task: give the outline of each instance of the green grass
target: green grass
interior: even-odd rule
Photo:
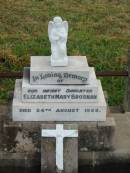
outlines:
[[[130,42],[130,0],[70,0],[68,1],[62,0],[6,0],[6,1],[0,0],[0,71],[22,71],[23,67],[29,65],[31,55],[50,55],[50,43],[49,43],[47,30],[48,26],[48,21],[58,14],[69,22],[69,37],[67,46],[69,55],[86,55],[90,66],[95,66],[96,71],[111,70],[116,71],[125,70],[127,67],[127,52]],[[114,77],[108,78],[101,78],[103,87],[108,93],[110,105],[115,105],[122,104],[125,86],[125,78]],[[9,91],[14,88],[14,80],[7,80],[0,80],[0,100],[8,100]]]

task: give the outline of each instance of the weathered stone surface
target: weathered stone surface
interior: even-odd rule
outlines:
[[[105,149],[107,150],[114,149],[114,140],[116,127],[116,123],[114,118],[113,117],[109,117],[104,123],[100,122],[99,121],[97,125],[99,138],[98,141],[99,141],[98,146],[100,146],[99,150],[100,149]]]
[[[56,147],[55,142],[55,138],[42,138],[41,141],[41,173],[45,173],[43,172],[48,173],[46,172],[52,173],[56,172],[56,162],[55,153],[56,155],[55,150]]]
[[[107,108],[101,85],[99,88],[99,102],[91,104],[91,103],[44,103],[23,103],[21,100],[22,93],[21,92],[22,88],[22,84],[21,81],[17,80],[16,83],[14,96],[13,103],[13,110],[12,114],[13,118],[13,121],[104,121],[106,120],[106,116]]]
[[[110,117],[108,117],[105,122],[85,122],[79,123],[79,151],[83,151],[98,150],[109,150],[114,148],[114,142],[115,130],[116,126],[114,118]]]
[[[41,165],[40,164],[40,154],[29,153],[29,154],[24,152],[22,153],[18,152],[16,153],[8,152],[4,152],[0,151],[0,168],[3,167],[9,167],[8,171],[9,170],[11,169],[9,168],[18,168],[18,170],[21,168],[29,168],[33,167]]]
[[[96,139],[91,138],[87,138],[89,137],[88,133],[92,134],[92,130],[93,132],[95,127],[98,131],[99,127],[100,126],[104,128],[106,125],[106,129],[110,128],[110,123],[111,121],[109,116],[106,121],[107,122],[99,122],[101,123],[99,126],[97,122],[78,122],[79,131],[83,132],[85,133],[80,133],[80,137],[78,142],[79,144],[79,162],[80,166],[83,165],[93,165],[111,162],[113,163],[118,161],[119,163],[126,162],[130,159],[129,158],[130,153],[128,149],[129,149],[129,145],[130,141],[128,137],[129,135],[129,124],[128,117],[124,114],[123,113],[121,117],[119,113],[119,117],[117,114],[116,117],[116,123],[117,121],[116,128],[116,132],[114,140],[116,139],[116,145],[115,143],[111,144],[109,150],[103,146],[106,146],[99,142],[96,143],[96,145],[92,145],[94,140],[99,138],[95,135],[100,135],[100,133],[95,133],[97,134],[92,136]],[[6,122],[8,123],[4,125],[4,129],[3,134],[5,137],[10,135],[10,138],[13,138],[11,146],[15,147],[10,147],[6,148],[7,146],[6,144],[7,140],[4,140],[3,143],[5,147],[5,149],[3,155],[0,151],[0,167],[10,166],[19,167],[19,166],[24,167],[40,166],[40,140],[41,142],[40,127],[42,123],[43,122],[24,122],[20,123],[16,122]],[[17,143],[22,146],[22,143],[24,142],[24,138],[28,139],[32,138],[33,143],[35,147],[35,149],[32,153],[32,150],[27,150],[29,145],[25,145],[22,151],[19,147],[19,149],[14,145],[12,145],[14,139],[14,144]],[[19,131],[23,134],[23,142],[21,140],[19,141],[15,141],[16,136]],[[108,134],[107,136],[107,131],[109,135],[109,130],[106,130],[101,134],[105,136],[102,138],[108,137],[109,140],[109,136]],[[85,141],[81,135],[86,133],[85,137]],[[15,134],[10,131],[14,131],[15,129]],[[112,114],[113,117],[116,114]],[[114,152],[113,150],[111,151],[114,147]],[[102,141],[100,137],[99,139]],[[114,126],[111,127],[114,128]]]
[[[102,150],[109,150],[114,148],[114,139],[116,126],[114,121],[112,117],[107,117],[106,121],[97,123],[98,122],[77,122],[79,130],[79,151]],[[18,152],[22,151],[22,152],[26,151],[30,152],[32,147],[29,149],[28,145],[29,146],[32,146],[32,141],[35,146],[35,151],[39,151],[39,146],[41,136],[40,133],[40,126],[43,122],[25,122],[21,123],[15,122],[11,122],[9,123],[4,125],[3,136],[4,136],[3,141],[3,149],[4,147],[9,151],[13,151]],[[19,131],[22,136],[23,136],[23,140],[27,141],[27,145],[23,146],[23,141],[22,143],[21,137],[19,138]],[[50,122],[46,122],[47,124]],[[15,140],[18,138],[19,140]],[[66,124],[66,122],[63,123]]]
[[[95,73],[93,68],[91,68],[90,73],[90,85],[31,85],[29,79],[30,68],[24,68],[24,73],[22,83],[22,101],[25,102],[97,102],[98,100],[98,87],[100,87],[100,83],[99,80],[96,79]]]
[[[36,57],[37,56],[32,56],[31,59],[30,78],[30,83],[33,84],[88,84],[89,82],[89,71],[90,67],[88,67],[87,61],[86,57],[82,56],[72,56],[68,57],[69,59],[69,61],[68,66],[64,67],[51,67],[50,62],[50,57],[46,56],[42,56]]]
[[[41,172],[52,173],[56,173],[57,170],[56,165],[56,152],[55,154],[56,148],[56,142],[55,138],[45,137],[43,138],[42,136],[41,143]],[[74,173],[78,172],[78,138],[64,138],[64,173]],[[54,124],[43,124],[42,127],[42,129],[55,129],[56,127],[56,125]],[[74,124],[66,124],[65,126],[64,124],[64,129],[70,130],[73,129],[77,129],[77,126]]]
[[[115,161],[121,163],[129,161],[130,152],[129,150],[130,142],[129,138],[130,132],[129,127],[130,125],[129,112],[128,115],[124,114],[118,114],[111,114],[107,117],[106,122],[98,122],[100,123],[94,122],[77,122],[78,124],[79,131],[84,132],[79,134],[80,136],[78,143],[79,143],[79,165],[90,165],[106,163],[110,162],[115,163]],[[3,149],[0,145],[0,150],[5,151],[0,153],[0,167],[11,166],[17,167],[21,165],[21,167],[25,167],[40,166],[40,148],[41,134],[40,129],[42,122],[12,122],[8,121],[4,124],[2,133],[3,137]],[[24,138],[28,139],[32,138],[33,143],[35,147],[34,151],[28,149],[28,144],[24,146],[23,150],[16,148],[17,144],[22,145],[24,141]],[[100,131],[100,127],[105,129],[106,125],[106,129],[101,135],[105,136],[100,138],[96,136],[101,134],[97,133],[93,136],[95,139],[89,137],[88,133],[92,134],[92,130],[95,132],[94,128]],[[15,141],[17,134],[20,130],[23,136],[23,142],[21,140]],[[107,138],[109,139],[110,132],[111,132],[111,136],[115,135],[111,144],[108,140],[101,140]],[[6,111],[2,111],[3,107],[0,106],[0,112],[3,112],[1,116],[5,117]],[[112,115],[116,120],[116,125],[114,125],[113,120],[110,120]],[[99,139],[95,146],[92,141],[99,138]],[[83,133],[86,136],[85,141],[81,136]],[[8,110],[8,106],[4,106],[4,110]],[[10,142],[8,139],[8,135],[12,139]],[[106,142],[109,143],[110,148],[105,144]],[[112,129],[116,129],[109,131],[110,125]],[[11,145],[7,145],[7,140]],[[102,145],[102,141],[105,142]],[[49,121],[45,123],[50,123]],[[14,131],[14,133],[11,132]],[[60,122],[55,122],[58,123]]]

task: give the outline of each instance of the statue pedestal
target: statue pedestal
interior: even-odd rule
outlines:
[[[51,55],[51,66],[58,66],[56,67],[61,66],[67,66],[68,64],[68,57],[64,57],[64,59],[54,59]]]
[[[50,66],[51,61],[51,57],[49,56],[33,56],[31,57],[30,78],[30,84],[33,85],[58,85],[56,84],[60,85],[65,84],[74,85],[80,84],[82,85],[89,84],[89,75],[90,71],[92,68],[88,66],[87,60],[85,56],[68,56],[69,61],[68,62],[68,66],[60,66],[56,67],[54,66]],[[93,80],[93,77],[91,80],[95,81],[96,80],[96,76],[94,75],[92,76],[95,76]],[[96,73],[94,72],[93,72],[94,74]]]

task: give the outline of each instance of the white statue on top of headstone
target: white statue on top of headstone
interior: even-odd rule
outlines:
[[[51,65],[54,66],[67,66],[68,64],[67,50],[66,46],[68,34],[68,22],[66,21],[62,21],[62,18],[58,16],[56,17],[54,17],[53,21],[50,21],[48,27],[49,41],[50,39],[51,45]]]

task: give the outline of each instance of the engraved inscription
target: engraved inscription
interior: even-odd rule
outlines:
[[[64,113],[78,113],[79,112],[80,113],[82,111],[86,113],[97,113],[101,112],[101,109],[99,108],[81,108],[83,109],[77,108],[53,108],[55,109],[49,108],[35,108],[37,109],[33,108],[35,109],[27,108],[29,109],[20,108],[19,111],[20,112],[26,113],[33,112],[33,111],[37,113],[44,113],[49,112]]]
[[[19,112],[31,112],[31,109],[21,109],[23,108],[19,109]]]
[[[56,112],[78,112],[80,110],[78,108],[74,109],[61,108],[56,109]]]
[[[84,110],[86,111],[84,112],[101,112],[99,108],[88,108]]]
[[[79,86],[79,88],[73,88],[65,87],[59,88],[61,87],[52,88],[46,89],[48,88],[42,88],[35,89],[35,87],[31,89],[25,89],[23,93],[22,94],[23,100],[29,101],[30,100],[35,100],[46,101],[50,100],[51,101],[55,100],[58,101],[58,100],[65,101],[72,100],[70,101],[83,100],[96,100],[97,98],[97,88],[92,88],[94,89],[88,88],[81,88],[81,90]]]
[[[44,100],[42,99],[46,100],[50,99],[48,100],[52,99],[50,100],[55,99],[56,101],[56,99],[60,100],[73,99],[71,100],[80,99],[97,99],[97,95],[73,95],[75,94],[69,95],[33,95],[35,94],[31,95],[24,94],[23,97],[25,99],[37,99]]]
[[[47,79],[52,78],[56,80],[58,82],[56,83],[61,83],[66,79],[72,79],[79,80],[83,82],[85,82],[89,79],[88,78],[80,75],[68,73],[66,72],[62,73],[54,72],[49,72],[47,73],[41,73],[38,75],[33,75],[32,78],[33,82],[41,81],[45,80],[49,80]]]

